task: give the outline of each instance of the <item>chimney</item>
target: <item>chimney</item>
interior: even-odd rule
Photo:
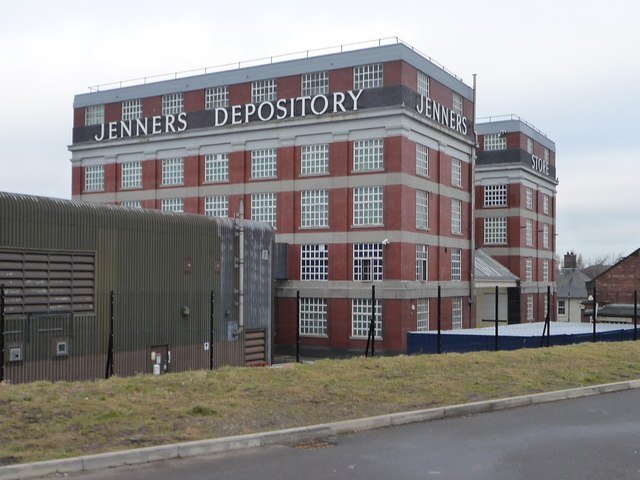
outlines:
[[[573,269],[577,268],[577,257],[575,253],[573,252],[567,252],[564,256],[564,268],[573,268]]]

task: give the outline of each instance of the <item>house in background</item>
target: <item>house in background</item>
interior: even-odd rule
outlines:
[[[571,252],[567,252],[564,257],[563,268],[560,270],[557,281],[557,321],[562,322],[581,322],[584,308],[584,302],[588,299],[588,294],[586,284],[590,279],[584,272],[577,268],[577,257],[575,253]]]

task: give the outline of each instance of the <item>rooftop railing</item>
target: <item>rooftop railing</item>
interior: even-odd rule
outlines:
[[[490,123],[497,122],[514,120],[519,121],[531,128],[538,133],[547,138],[549,138],[546,134],[536,127],[519,116],[515,114],[506,114],[502,115],[482,117],[477,118],[477,123]]]
[[[278,62],[308,58],[322,55],[352,51],[386,45],[402,44],[419,54],[450,75],[462,82],[463,80],[429,56],[421,52],[397,37],[388,37],[378,39],[317,49],[307,50],[273,56],[201,68],[135,78],[91,86],[88,87],[90,92],[95,92],[112,89],[145,84],[153,82],[183,78],[192,76],[248,67],[272,64]]]

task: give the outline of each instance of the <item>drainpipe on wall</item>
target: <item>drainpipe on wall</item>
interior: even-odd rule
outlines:
[[[473,74],[473,107],[472,111],[473,127],[473,143],[471,151],[470,186],[471,193],[470,204],[470,272],[469,295],[470,317],[472,310],[471,306],[475,301],[476,292],[475,277],[475,173],[476,151],[478,140],[476,125],[476,103],[477,99],[476,88],[476,80],[477,74]],[[475,312],[475,318],[470,318],[471,327],[475,327],[477,322],[477,312]]]

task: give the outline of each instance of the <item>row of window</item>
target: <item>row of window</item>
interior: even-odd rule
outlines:
[[[382,87],[384,83],[384,65],[379,63],[353,67],[353,90],[359,90]],[[325,95],[329,93],[329,73],[324,71],[301,74],[301,96],[306,97],[312,97],[318,95]],[[277,88],[277,79],[265,79],[251,82],[251,103],[258,103],[276,101],[278,97]],[[225,108],[229,106],[229,86],[218,86],[205,89],[204,102],[204,109]],[[184,111],[184,93],[170,93],[162,96],[162,115],[176,115]],[[139,119],[143,117],[143,111],[142,98],[122,101],[122,121]],[[85,126],[104,124],[105,119],[104,104],[85,107]],[[430,80],[428,76],[422,72],[418,72],[416,89],[419,95],[429,96]],[[452,111],[463,116],[463,97],[453,91],[452,96]]]
[[[484,220],[484,244],[507,244],[507,217],[486,217]],[[533,237],[533,220],[527,219],[523,228],[525,228],[525,241],[527,246],[534,246]],[[542,248],[550,248],[550,235],[549,224],[543,223],[542,229],[537,231],[542,234]]]
[[[525,257],[525,281],[533,281],[533,261],[532,257]],[[549,259],[544,259],[542,263],[542,281],[547,282],[549,281]]]
[[[383,246],[379,243],[355,243],[353,247],[353,254],[352,277],[354,281],[383,281]],[[300,279],[304,281],[329,281],[329,246],[325,244],[302,244],[300,248]],[[420,244],[416,246],[415,262],[416,272],[416,280],[424,282],[428,281],[428,246]],[[462,281],[462,250],[458,248],[451,248],[451,281]]]
[[[488,185],[484,186],[484,207],[501,207],[508,206],[507,188],[507,184],[497,184],[493,185]],[[525,205],[528,210],[533,210],[533,190],[527,186],[525,196]],[[543,213],[548,216],[550,209],[550,197],[544,193],[542,197],[543,205]]]
[[[327,298],[300,298],[299,319],[299,333],[303,336],[319,336],[324,337],[328,336],[328,325]],[[368,338],[371,322],[372,299],[352,299],[351,318],[351,338]],[[416,300],[417,331],[429,331],[429,298],[421,298]],[[452,329],[462,329],[462,297],[452,297]],[[377,339],[382,339],[382,304],[381,300],[375,300],[375,335]]]
[[[502,132],[500,133],[488,134],[484,135],[484,151],[507,150],[506,134]],[[534,153],[534,144],[533,139],[527,137],[527,151],[530,155]],[[549,149],[545,147],[543,151],[543,157],[545,161],[549,161],[550,153]]]

